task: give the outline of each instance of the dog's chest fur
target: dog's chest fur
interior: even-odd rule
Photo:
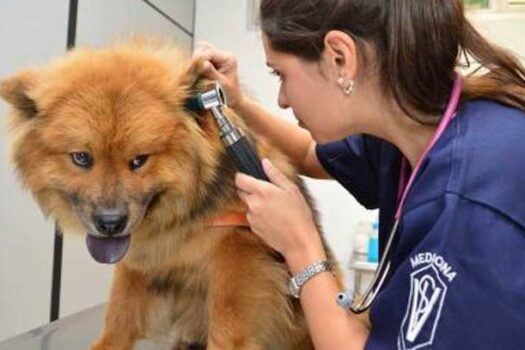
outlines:
[[[215,247],[224,236],[223,231],[213,232],[202,232],[189,234],[187,239],[181,239],[181,232],[172,232],[162,235],[156,239],[142,242],[137,250],[131,249],[127,264],[140,269],[147,282],[147,293],[145,309],[145,336],[161,343],[177,348],[199,349],[188,344],[206,344],[209,315],[208,311],[209,267],[215,253]],[[201,236],[206,234],[206,239]],[[198,244],[198,249],[193,246]]]
[[[201,273],[197,270],[186,267],[168,270],[148,277],[148,291],[149,295],[146,315],[147,337],[155,339],[159,342],[168,344],[172,346],[183,344],[205,344],[207,336],[208,320],[206,283]]]

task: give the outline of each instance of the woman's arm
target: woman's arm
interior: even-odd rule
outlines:
[[[267,244],[283,255],[291,272],[294,276],[298,274],[311,264],[320,260],[325,260],[326,256],[320,236],[314,223],[313,215],[309,206],[298,187],[268,161],[266,158],[263,162],[263,167],[271,182],[261,181],[244,174],[237,174],[236,183],[240,197],[246,204],[248,208],[247,218],[250,224],[252,231],[259,235]],[[340,291],[335,279],[331,274],[324,272],[314,277],[304,285],[301,295],[301,301],[306,317],[311,336],[317,349],[335,350],[344,349],[363,349],[368,336],[368,326],[366,322],[342,309],[336,302],[336,295]]]
[[[316,143],[312,138],[309,132],[299,127],[299,126],[284,119],[271,114],[258,103],[248,98],[244,98],[241,103],[236,106],[235,110],[242,116],[249,126],[262,136],[268,139],[274,145],[283,151],[293,162],[301,174],[314,178],[325,179],[331,178],[329,174],[325,171],[319,161],[315,152]]]
[[[307,322],[316,350],[363,349],[369,334],[369,325],[365,318],[346,312],[336,302],[336,296],[340,291],[333,275],[327,271],[314,277],[304,285],[300,298]],[[302,248],[300,254],[287,256],[287,263],[294,276],[301,272],[305,267],[314,262],[325,259],[325,255],[320,242],[318,247],[310,250]],[[318,234],[312,232],[312,236]]]
[[[246,97],[243,92],[239,83],[236,57],[231,53],[218,50],[209,43],[203,42],[198,44],[194,54],[195,58],[203,62],[200,74],[205,77],[220,82],[226,93],[229,106],[243,117],[247,123],[252,129],[278,147],[290,158],[301,174],[315,178],[330,178],[320,164],[315,152],[315,143],[307,131],[292,123],[271,114],[258,103]]]

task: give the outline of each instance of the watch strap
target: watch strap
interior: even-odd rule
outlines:
[[[296,298],[299,298],[302,287],[311,279],[318,274],[327,271],[331,272],[332,268],[331,264],[327,260],[323,260],[312,263],[308,266],[300,273],[294,277],[290,279],[289,286],[291,294]]]

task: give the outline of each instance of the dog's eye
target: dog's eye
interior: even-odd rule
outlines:
[[[149,157],[149,155],[139,155],[132,159],[129,164],[131,170],[133,171],[138,169],[144,165],[148,159]]]
[[[78,166],[84,168],[90,168],[93,164],[93,159],[89,153],[85,152],[74,152],[70,154],[70,155],[73,162],[74,163]]]

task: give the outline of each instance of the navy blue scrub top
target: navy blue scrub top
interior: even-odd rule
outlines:
[[[366,347],[371,350],[394,349],[406,350],[411,349],[525,349],[525,112],[489,100],[476,100],[462,103],[457,115],[428,154],[406,200],[392,254],[393,272],[372,306],[370,313],[372,328]],[[348,190],[361,204],[370,209],[379,208],[379,236],[381,252],[394,221],[402,155],[392,144],[369,135],[354,135],[338,142],[316,146],[317,155],[325,170]]]

